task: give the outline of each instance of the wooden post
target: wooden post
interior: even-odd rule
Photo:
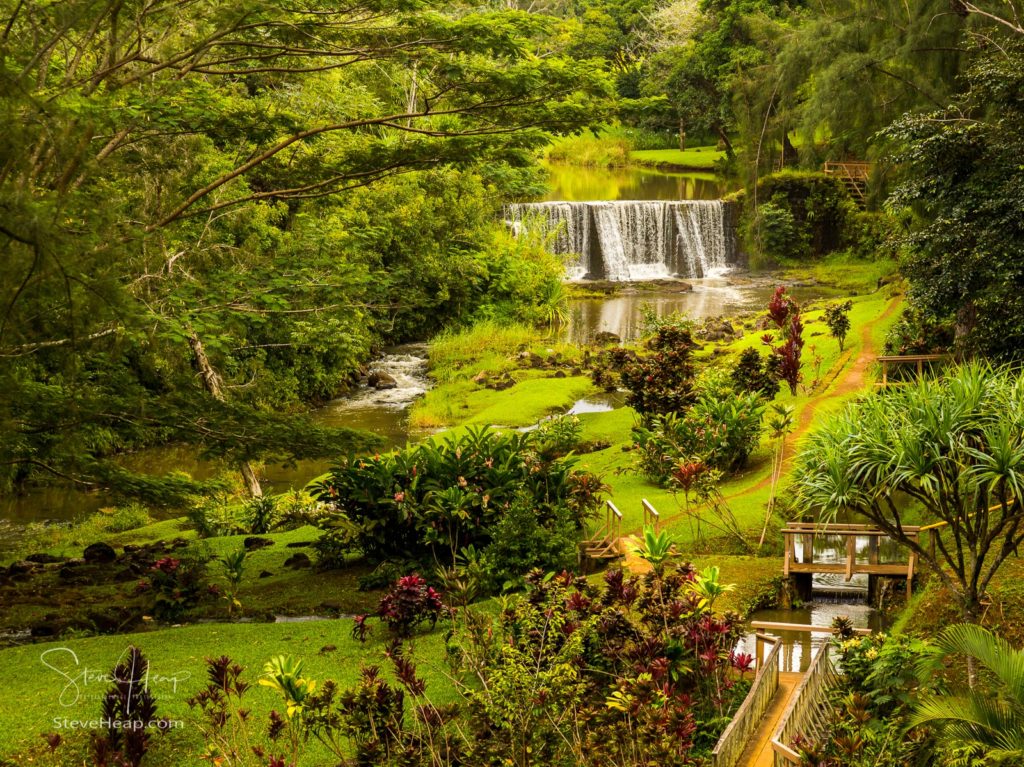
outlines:
[[[869,564],[876,565],[879,563],[879,540],[878,536],[870,536],[868,550]]]
[[[854,567],[856,556],[856,537],[852,535],[846,536],[846,569],[845,578],[846,582],[852,581]]]

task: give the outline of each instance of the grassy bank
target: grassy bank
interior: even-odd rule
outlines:
[[[673,149],[632,150],[627,154],[630,162],[641,165],[672,169],[703,170],[713,170],[718,162],[724,159],[725,153],[712,146],[690,148],[685,150]]]

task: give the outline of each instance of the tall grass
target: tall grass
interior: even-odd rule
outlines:
[[[515,366],[509,358],[513,353],[529,347],[541,337],[537,330],[525,324],[509,324],[492,321],[481,321],[467,329],[447,331],[434,338],[430,347],[430,366],[432,377],[440,384],[450,383],[460,378],[470,375],[470,371],[483,369],[498,371]]]
[[[588,132],[577,136],[571,136],[558,140],[548,151],[549,161],[585,166],[610,168],[611,167],[622,167],[628,165],[631,146],[626,138],[598,136]]]

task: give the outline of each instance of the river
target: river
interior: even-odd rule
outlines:
[[[651,305],[659,316],[678,311],[696,319],[760,309],[767,301],[775,285],[769,279],[729,273],[645,289],[628,286],[606,297],[570,300],[567,323],[556,331],[558,339],[587,344],[600,331],[612,332],[627,342],[640,333],[641,308]],[[390,348],[370,366],[390,373],[398,383],[395,389],[380,391],[364,386],[348,398],[338,399],[311,413],[322,424],[370,430],[383,437],[385,447],[396,447],[423,436],[409,432],[408,408],[429,387],[426,344]],[[711,199],[721,196],[730,186],[710,174],[667,173],[645,168],[595,169],[552,164],[549,200],[662,200]],[[16,526],[38,521],[66,521],[88,515],[112,502],[104,495],[57,485],[34,488],[21,496],[0,498],[0,525]],[[224,466],[199,459],[193,448],[172,445],[144,450],[124,457],[123,464],[131,470],[155,475],[180,470],[198,479],[210,478]],[[329,469],[329,461],[310,461],[291,466],[266,465],[263,473],[268,491],[279,491],[300,486]],[[812,290],[795,290],[798,301],[821,294]]]

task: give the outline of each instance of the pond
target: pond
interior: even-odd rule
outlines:
[[[652,308],[660,318],[677,312],[695,320],[721,316],[733,316],[747,312],[764,310],[777,284],[767,277],[755,277],[739,271],[718,276],[653,287],[625,287],[607,296],[571,300],[567,308],[567,321],[561,332],[562,341],[579,344],[591,343],[597,333],[610,332],[627,341],[636,339],[642,331],[642,311],[645,306]],[[824,297],[826,292],[823,288],[795,287],[788,291],[800,303]]]
[[[688,200],[710,200],[719,199],[735,189],[736,185],[710,173],[698,173],[670,172],[639,166],[604,168],[548,163],[550,191],[542,198],[546,201]]]

